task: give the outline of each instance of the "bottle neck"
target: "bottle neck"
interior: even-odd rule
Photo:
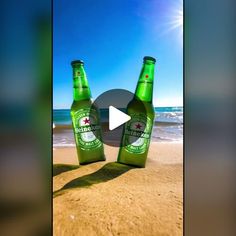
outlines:
[[[77,66],[73,66],[73,97],[74,101],[77,101],[89,99],[91,98],[91,94],[87,79],[85,71],[83,65],[75,65]]]
[[[154,63],[150,62],[144,62],[139,78],[135,93],[135,98],[142,101],[152,103],[153,91],[154,70]]]

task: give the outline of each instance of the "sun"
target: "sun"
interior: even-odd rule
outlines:
[[[174,14],[173,15],[173,19],[170,23],[171,27],[169,28],[172,30],[176,29],[180,29],[181,33],[183,32],[183,9],[179,10],[176,10]]]
[[[168,15],[166,16],[166,20],[164,24],[165,25],[165,29],[163,33],[163,34],[167,34],[173,31],[176,31],[177,35],[178,33],[181,38],[183,35],[183,2],[181,1],[179,1],[176,5],[171,8],[169,12],[168,10]]]

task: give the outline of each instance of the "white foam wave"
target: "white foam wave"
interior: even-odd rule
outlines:
[[[57,143],[52,145],[54,146],[52,147],[75,147],[75,144],[65,143]]]

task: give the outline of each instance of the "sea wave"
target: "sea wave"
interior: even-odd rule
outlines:
[[[157,142],[183,142],[183,107],[166,107],[164,108],[155,108],[155,118],[154,125],[152,133],[152,141]],[[53,120],[54,124],[53,131],[53,147],[70,147],[75,146],[74,137],[71,122],[70,114],[70,110],[59,110],[53,111]],[[101,118],[103,129],[108,129],[108,125],[107,112],[109,112],[105,110]]]
[[[75,143],[55,143],[54,142],[53,147],[57,148],[58,147],[75,147],[76,146]]]

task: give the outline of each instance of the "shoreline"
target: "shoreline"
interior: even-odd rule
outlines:
[[[157,140],[159,141],[154,140],[156,141],[151,141],[151,143],[158,143],[167,144],[165,143],[170,144],[170,143],[173,144],[183,144],[183,140],[167,140],[169,141],[165,140]],[[75,148],[76,146],[76,144],[66,144],[64,145],[60,144],[56,145],[58,144],[53,144],[53,148],[56,149],[71,148]],[[106,145],[108,144],[103,144]]]
[[[160,162],[167,163],[176,163],[183,164],[183,142],[160,142],[156,141],[158,142],[151,142],[150,145],[147,159],[147,165],[149,164],[148,163],[154,161],[158,163]],[[64,164],[62,163],[79,164],[78,160],[76,148],[75,146],[69,147],[63,147],[59,146],[61,147],[53,147],[53,164]],[[104,150],[106,158],[106,161],[102,161],[101,163],[116,161],[119,150],[119,147],[115,147],[104,144]]]
[[[183,125],[183,122],[179,122],[163,121],[154,121],[153,125],[158,127],[167,126],[178,126]],[[54,126],[54,132],[55,130],[72,129],[72,124],[66,124],[52,123],[56,126]],[[101,124],[103,128],[104,129],[110,130],[108,129],[109,125],[109,121],[101,121]]]

